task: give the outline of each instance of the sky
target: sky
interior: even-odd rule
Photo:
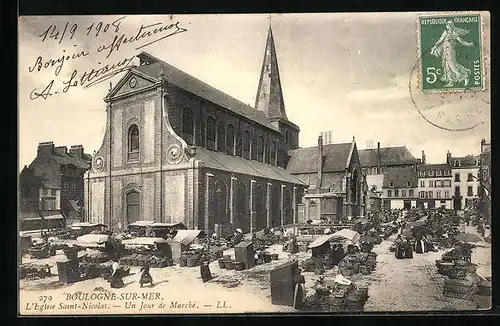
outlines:
[[[278,14],[272,16],[272,26],[276,47],[287,117],[300,127],[299,145],[303,147],[314,146],[321,131],[332,130],[333,142],[349,142],[355,137],[359,149],[366,148],[368,141],[383,146],[406,146],[418,158],[424,149],[428,163],[443,163],[448,150],[455,156],[479,153],[481,138],[490,139],[489,78],[485,91],[475,94],[450,94],[431,96],[421,94],[418,88],[419,74],[414,68],[418,58],[417,13],[338,13],[334,14]],[[107,81],[88,88],[77,85],[65,93],[61,91],[75,69],[78,74],[118,62],[142,51],[153,55],[249,105],[254,105],[269,25],[269,15],[239,15],[112,16],[65,16],[19,17],[19,108],[19,168],[29,164],[36,156],[38,142],[52,141],[58,146],[82,145],[90,155],[102,145],[106,123],[106,106],[103,99],[109,91],[110,81],[114,86],[125,73],[119,74]],[[140,27],[158,23],[164,26],[175,24],[187,30],[137,50],[137,46],[147,44],[148,40],[140,40],[133,44],[123,44],[106,58],[106,51],[98,52],[99,46],[110,44],[116,35],[135,36]],[[43,62],[86,50],[88,55],[72,60],[66,60],[56,75],[57,64],[36,70],[37,57]],[[489,73],[489,17],[486,13],[483,17],[484,57],[487,77]],[[53,79],[52,97],[31,99],[36,92],[41,93]],[[59,30],[59,39],[49,38]],[[67,23],[66,33],[60,38]]]

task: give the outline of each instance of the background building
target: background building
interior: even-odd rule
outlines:
[[[418,195],[417,206],[421,208],[427,208],[444,207],[448,209],[452,209],[452,172],[451,167],[447,164],[418,164]]]
[[[480,167],[479,172],[479,209],[480,213],[485,220],[490,221],[491,215],[491,142],[487,142],[484,138],[481,142]]]
[[[366,175],[375,175],[380,174],[391,169],[411,166],[413,167],[418,161],[409,150],[405,146],[391,147],[380,147],[380,142],[377,143],[377,148],[373,148],[363,149],[358,151],[359,155],[360,163]]]
[[[450,166],[452,170],[453,180],[453,209],[458,210],[462,210],[467,206],[472,207],[474,198],[478,196],[479,181],[478,176],[480,161],[479,156],[469,155],[462,157],[452,157],[450,151],[447,154],[447,162]]]
[[[86,183],[88,220],[108,224],[113,229],[121,229],[138,220],[151,220],[163,222],[182,222],[190,228],[212,231],[220,227],[228,232],[237,227],[249,232],[271,226],[290,224],[297,220],[297,205],[302,197],[305,184],[285,170],[289,159],[288,150],[298,147],[299,127],[287,119],[283,98],[273,35],[269,28],[255,108],[247,105],[158,59],[146,53],[138,55],[139,65],[130,70],[106,96],[107,112],[106,133],[101,147],[96,154]]]
[[[286,170],[309,186],[304,198],[305,219],[335,221],[362,216],[364,212],[364,192],[363,185],[365,181],[360,164],[355,139],[350,143],[324,144],[323,138],[319,135],[317,147],[298,148],[290,151],[291,158]]]
[[[83,176],[89,165],[92,156],[84,153],[83,145],[74,145],[68,150],[66,146],[55,147],[53,142],[45,142],[38,145],[37,156],[29,166],[25,166],[21,172],[19,181],[20,187],[20,220],[43,218],[52,219],[70,218],[78,220],[82,217],[82,211],[84,191],[84,183]]]
[[[397,168],[392,168],[383,173],[384,177],[383,182],[383,209],[409,209],[416,206],[417,196],[417,180],[418,182],[417,173],[417,168],[414,164],[414,166],[401,167]]]

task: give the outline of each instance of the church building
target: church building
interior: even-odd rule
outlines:
[[[105,98],[107,114],[106,132],[101,146],[92,159],[92,167],[85,177],[85,193],[87,218],[88,222],[108,224],[114,232],[126,228],[128,224],[141,220],[164,222],[182,222],[189,228],[212,232],[218,228],[228,233],[239,227],[246,233],[268,227],[291,224],[297,221],[297,206],[301,201],[306,184],[286,170],[290,150],[298,148],[299,127],[287,118],[281,86],[273,34],[270,27],[268,35],[255,106],[251,107],[145,52],[137,56],[140,63],[129,71],[110,91]]]

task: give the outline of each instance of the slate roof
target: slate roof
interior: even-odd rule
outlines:
[[[469,156],[461,157],[451,157],[449,161],[450,165],[455,168],[466,167],[475,166],[477,167],[475,160],[479,160],[479,156],[467,155]],[[456,167],[454,165],[455,160],[459,160],[460,162],[460,166]]]
[[[209,150],[204,148],[197,147],[195,158],[201,161],[203,166],[209,168],[253,176],[263,178],[281,181],[296,184],[307,186],[297,177],[292,175],[287,171],[281,167],[275,166],[252,160],[247,160],[237,156],[230,155],[223,153]]]
[[[288,172],[293,174],[310,173],[314,173],[318,171],[319,151],[318,146],[303,148],[290,150],[291,158],[286,168]],[[325,159],[323,167],[323,172],[336,172],[345,171],[352,145],[352,143],[339,143],[337,144],[333,144],[323,145],[323,152]]]
[[[411,187],[417,187],[418,177],[416,172],[413,167],[403,167],[397,168],[390,169],[384,173],[383,188],[390,188],[391,181],[395,182],[394,183],[394,188],[408,188],[408,181],[412,182],[411,183]]]
[[[141,53],[142,56],[147,56],[157,61],[147,65],[138,66],[132,69],[159,81],[162,66],[163,68],[163,73],[167,81],[178,87],[209,101],[226,109],[260,124],[263,126],[275,131],[279,131],[271,123],[264,113],[248,105],[213,87],[186,73],[146,53]]]
[[[419,164],[417,167],[419,171],[435,171],[440,170],[442,171],[447,170],[451,170],[450,166],[447,164]]]
[[[87,154],[84,154],[83,158],[79,158],[68,154],[54,153],[52,157],[60,164],[68,165],[69,164],[73,164],[73,165],[83,169],[87,169],[88,167],[88,163],[91,159],[91,156]]]
[[[417,160],[408,149],[404,146],[400,146],[398,147],[386,147],[380,148],[381,160],[381,166],[393,165],[414,164]],[[373,167],[378,165],[378,161],[377,154],[378,148],[368,149],[358,150],[359,159],[362,167]]]

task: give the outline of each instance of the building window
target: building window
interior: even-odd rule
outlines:
[[[450,198],[450,196],[449,191],[444,191],[444,197],[446,198]]]
[[[455,160],[454,162],[454,166],[457,167],[461,166],[460,165],[460,160]]]
[[[258,136],[260,137],[257,137],[257,141],[256,156],[257,161],[262,162],[264,161],[264,140],[262,136]]]
[[[390,187],[393,188],[394,186],[394,181],[390,181]]]
[[[442,176],[442,172],[443,171],[440,170],[436,171],[436,176]]]
[[[472,173],[468,173],[467,182],[471,182],[474,181],[473,178],[473,174]]]
[[[434,176],[434,171],[430,171],[428,172],[429,176]]]
[[[250,159],[250,150],[251,142],[250,135],[248,131],[246,131],[243,133],[243,137],[242,141],[243,145],[242,157],[248,159]]]
[[[444,187],[451,187],[451,180],[444,180]]]
[[[459,173],[455,173],[455,177],[454,181],[456,182],[460,182],[460,174]]]
[[[424,191],[424,198],[428,198],[428,192],[426,191]]]
[[[235,155],[235,132],[234,128],[232,124],[228,124],[227,126],[226,139],[226,145],[227,153],[231,155]]]
[[[223,124],[219,124],[218,128],[217,139],[216,144],[217,142],[217,150],[221,152],[226,152],[226,130],[224,125]]]
[[[419,177],[424,177],[425,176],[425,172],[423,171],[419,171]]]
[[[433,198],[433,193],[434,192],[430,191],[428,193],[428,198]]]
[[[387,190],[387,195],[388,197],[392,197],[392,190]]]
[[[422,198],[424,198],[424,192],[422,191],[419,192],[419,197]]]
[[[413,189],[409,189],[408,194],[409,197],[413,197],[414,195],[414,190]]]
[[[140,219],[140,194],[135,191],[131,191],[133,192],[129,192],[126,196],[126,205],[127,209],[126,213],[127,215],[127,219],[129,224],[137,221]]]
[[[67,173],[66,169],[66,165],[61,165],[61,174],[66,174]]]
[[[238,156],[242,156],[243,141],[241,133],[237,133],[235,143],[236,141],[235,150],[235,155]]]
[[[396,189],[394,191],[394,197],[399,197],[399,191],[400,190]]]
[[[441,198],[441,191],[436,191],[436,198]]]
[[[128,147],[129,151],[129,160],[138,160],[139,158],[139,129],[137,125],[134,124],[129,127],[128,137],[129,145]]]
[[[420,181],[420,186],[421,188],[425,188],[425,181],[423,180]]]
[[[408,181],[407,183],[407,187],[411,187],[411,181]]]
[[[450,176],[451,175],[451,171],[447,170],[445,171],[444,172],[445,177],[446,176]]]
[[[401,197],[406,197],[406,190],[402,190],[401,193]]]
[[[434,181],[430,180],[428,182],[428,187],[432,188],[434,185]]]
[[[56,189],[51,189],[51,196],[56,196]]]
[[[461,187],[457,186],[455,188],[455,195],[458,196],[456,195],[460,196],[460,188]]]
[[[472,195],[473,197],[473,187],[471,186],[469,186],[467,192],[467,196],[471,197]]]
[[[217,136],[216,123],[215,119],[211,116],[208,116],[206,122],[206,145],[207,149],[211,150],[215,150],[216,148],[216,140]]]

